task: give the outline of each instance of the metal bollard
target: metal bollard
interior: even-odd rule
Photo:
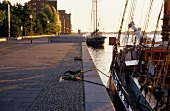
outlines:
[[[48,36],[48,42],[50,42],[50,36]]]

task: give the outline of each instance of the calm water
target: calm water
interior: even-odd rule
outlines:
[[[94,48],[89,46],[88,48],[91,56],[97,69],[99,69],[101,71],[100,73],[98,70],[100,76],[102,81],[105,86],[107,86],[108,78],[109,77],[107,77],[101,73],[102,72],[105,74],[109,76],[110,74],[110,66],[112,59],[112,54],[113,46],[110,46],[109,43],[109,37],[113,37],[115,35],[111,36],[113,35],[104,35],[108,37],[105,40],[105,44],[103,44],[103,46],[99,48]]]

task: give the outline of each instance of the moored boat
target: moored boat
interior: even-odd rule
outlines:
[[[95,14],[93,14],[93,18],[94,20],[92,21],[96,21],[94,23],[94,27],[95,27],[93,32],[89,35],[86,37],[86,42],[88,46],[97,46],[95,45],[100,46],[103,44],[104,44],[105,40],[106,37],[101,34],[103,33],[99,31],[98,26],[99,25],[98,21],[97,10],[98,12],[97,6],[97,2],[99,1],[96,0],[92,2],[96,3],[92,5],[94,6],[91,6],[94,8],[95,7],[94,11],[95,9]]]
[[[135,41],[136,39],[140,42],[137,45],[136,40],[133,45],[129,45],[128,42],[125,46],[120,45],[120,38],[114,38],[110,39],[110,44],[113,45],[113,60],[110,68],[111,72],[111,76],[109,80],[109,90],[110,96],[114,103],[115,107],[119,105],[118,110],[125,111],[170,111],[169,96],[170,98],[170,44],[169,31],[167,28],[162,30],[162,42],[155,42],[155,34],[157,30],[156,29],[152,41],[147,40],[141,33],[141,29],[135,26],[134,22],[130,22],[129,26],[128,24],[129,29],[133,29],[136,36]],[[165,5],[163,2],[160,13],[161,13],[163,6],[166,6],[164,10],[165,11],[169,10],[167,6],[168,4],[170,7],[170,0],[166,0]],[[169,20],[170,20],[169,16],[164,17],[164,27],[169,27]],[[157,20],[160,21],[160,15]]]

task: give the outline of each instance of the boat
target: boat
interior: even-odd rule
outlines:
[[[168,0],[164,2],[163,1],[160,13],[158,17],[157,26],[152,41],[143,36],[140,28],[136,28],[135,24],[132,20],[128,25],[128,28],[133,30],[136,36],[134,44],[130,44],[123,45],[125,46],[120,45],[120,34],[117,38],[115,37],[109,38],[110,45],[113,45],[113,59],[110,68],[111,73],[109,81],[109,94],[111,99],[114,103],[116,110],[121,111],[170,111],[170,103],[169,105],[170,99],[170,37],[169,39],[170,30],[168,30],[169,25],[168,25],[170,18],[169,16],[167,16],[170,9],[170,0]],[[155,40],[157,29],[160,19],[160,15],[162,10],[164,6],[164,13],[162,35],[162,41],[158,42]],[[126,11],[126,7],[128,3],[128,0],[126,0],[123,16],[124,17]],[[140,42],[136,43],[136,39]],[[121,32],[121,27],[120,30]]]
[[[98,20],[97,16],[98,18],[97,13],[97,2],[99,1],[96,0],[92,2],[96,3],[95,4],[95,14],[93,14],[93,18],[94,20],[92,21],[96,21],[94,23],[94,28],[95,26],[94,30],[90,35],[86,36],[86,42],[88,46],[100,46],[105,43],[104,42],[104,41],[106,37],[101,34],[103,33],[99,31],[98,26]],[[94,5],[91,6],[94,7]]]

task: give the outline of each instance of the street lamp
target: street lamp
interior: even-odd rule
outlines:
[[[32,20],[33,16],[31,15],[30,14],[31,22],[31,44],[32,42]]]
[[[21,36],[22,38],[22,34],[23,28],[21,24],[21,26]]]
[[[49,32],[49,25],[50,21],[48,19],[47,24],[48,24],[47,27],[48,25],[47,31],[47,35]],[[48,42],[50,42],[50,36],[48,34]]]

